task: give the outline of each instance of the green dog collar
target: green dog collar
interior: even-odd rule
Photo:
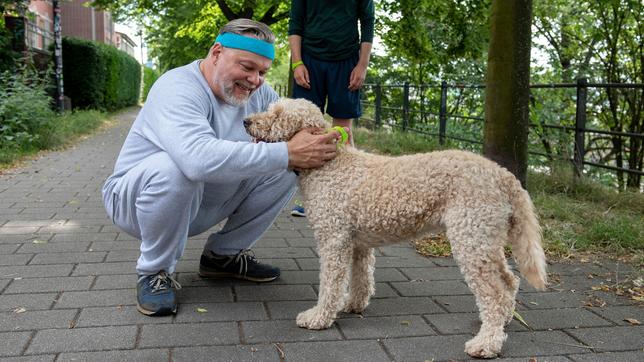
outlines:
[[[331,128],[331,130],[333,130],[338,131],[341,135],[341,139],[338,143],[338,145],[343,145],[347,143],[349,137],[348,134],[344,128],[340,126],[336,126]]]

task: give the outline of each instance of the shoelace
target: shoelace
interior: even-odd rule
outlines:
[[[151,287],[153,292],[156,292],[160,290],[165,290],[169,288],[167,287],[172,287],[176,289],[181,289],[181,285],[170,275],[165,272],[160,272],[152,277],[149,282],[149,286]]]
[[[230,262],[239,263],[239,275],[246,275],[248,268],[249,261],[256,262],[256,259],[252,250],[248,249],[242,249],[239,253],[234,256],[229,257],[228,261],[223,264],[224,269]]]

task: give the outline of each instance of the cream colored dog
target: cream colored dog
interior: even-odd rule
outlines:
[[[465,344],[465,352],[472,356],[490,358],[498,354],[506,337],[503,326],[512,320],[519,280],[509,269],[504,253],[504,245],[510,243],[521,274],[537,289],[544,289],[546,284],[546,261],[540,241],[540,229],[529,195],[512,174],[492,161],[472,153],[452,150],[397,157],[387,157],[365,153],[349,146],[341,146],[337,157],[319,169],[300,171],[299,182],[309,222],[317,239],[321,265],[319,298],[316,306],[299,314],[296,321],[298,326],[313,329],[324,329],[331,326],[339,311],[360,313],[366,308],[374,291],[374,247],[393,243],[410,242],[432,232],[445,231],[451,245],[453,254],[467,283],[475,296],[482,324],[479,333]],[[258,140],[268,142],[286,141],[301,129],[311,127],[329,128],[319,109],[311,101],[282,99],[268,107],[268,111],[253,115],[245,122],[248,133]]]

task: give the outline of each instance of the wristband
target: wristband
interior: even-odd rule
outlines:
[[[291,69],[294,70],[299,66],[304,64],[302,60],[296,62],[291,65]]]

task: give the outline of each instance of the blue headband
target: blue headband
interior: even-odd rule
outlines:
[[[275,53],[273,44],[254,38],[231,33],[222,33],[216,37],[215,43],[219,42],[222,46],[237,49],[248,51],[265,57],[271,60],[274,60]]]

